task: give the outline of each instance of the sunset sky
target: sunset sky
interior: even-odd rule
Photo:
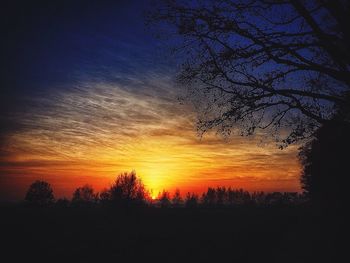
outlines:
[[[297,158],[297,144],[280,151],[269,135],[261,133],[251,137],[233,135],[229,138],[223,138],[211,131],[200,138],[196,132],[196,110],[187,100],[182,100],[186,93],[185,89],[174,84],[177,60],[169,55],[163,41],[159,41],[144,24],[143,13],[148,5],[146,1],[115,1],[119,4],[93,4],[89,6],[54,4],[47,6],[9,6],[4,9],[7,16],[1,18],[3,28],[8,40],[2,49],[1,75],[3,91],[1,96],[0,137],[0,200],[22,200],[30,183],[37,179],[48,181],[53,186],[55,197],[70,197],[76,187],[89,183],[98,191],[110,185],[120,172],[135,170],[153,195],[164,189],[173,192],[177,187],[184,193],[188,191],[202,192],[209,186],[228,186],[254,191],[299,191],[299,166]]]

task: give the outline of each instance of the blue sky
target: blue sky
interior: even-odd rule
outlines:
[[[101,1],[89,1],[89,5],[81,1],[65,1],[33,2],[24,4],[15,1],[4,8],[3,34],[6,40],[2,47],[2,51],[4,59],[2,63],[2,86],[4,90],[1,101],[2,109],[1,127],[3,131],[17,125],[11,114],[17,111],[22,111],[30,101],[26,100],[39,96],[50,89],[67,89],[73,84],[87,78],[98,81],[108,81],[127,84],[130,79],[150,72],[169,71],[171,67],[169,62],[161,54],[161,46],[157,39],[153,37],[149,28],[145,26],[144,15],[147,10],[149,1]]]
[[[174,76],[177,69],[176,58],[170,56],[167,43],[159,41],[144,23],[144,12],[151,6],[148,1],[89,1],[89,5],[78,1],[49,1],[37,4],[13,2],[2,10],[1,28],[5,41],[1,43],[1,55],[5,58],[1,62],[2,94],[0,100],[0,200],[20,199],[31,182],[37,179],[46,180],[53,184],[59,196],[68,196],[76,188],[88,182],[100,190],[113,180],[118,173],[135,169],[142,177],[148,187],[156,192],[164,189],[173,190],[178,187],[187,191],[203,191],[206,187],[222,184],[239,188],[244,186],[249,190],[286,190],[294,191],[299,189],[296,148],[292,147],[282,152],[274,146],[259,147],[259,137],[244,138],[240,137],[224,140],[212,132],[201,139],[196,132],[196,114],[191,105],[177,101],[186,91],[174,84]]]

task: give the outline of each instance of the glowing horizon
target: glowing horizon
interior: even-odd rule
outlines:
[[[76,188],[89,183],[98,191],[110,185],[119,173],[134,170],[141,177],[147,188],[157,194],[164,189],[172,192],[178,187],[184,195],[188,191],[200,193],[208,187],[227,186],[254,191],[300,191],[299,177],[300,167],[297,158],[297,144],[280,151],[270,134],[261,132],[251,137],[232,136],[224,139],[212,131],[200,138],[196,133],[197,105],[186,100],[190,92],[175,84],[174,79],[183,58],[181,53],[174,56],[169,50],[177,40],[162,41],[154,36],[149,27],[145,26],[144,13],[150,6],[144,1],[113,1],[113,3],[99,3],[87,5],[66,5],[58,10],[34,5],[26,10],[28,21],[20,14],[10,17],[19,29],[8,28],[7,39],[8,56],[4,61],[6,68],[0,106],[3,112],[0,118],[0,200],[22,200],[29,184],[38,179],[47,181],[51,184],[57,197],[70,197]],[[201,104],[203,95],[196,100]]]
[[[84,184],[90,184],[98,191],[109,186],[120,172],[135,170],[142,179],[148,189],[155,195],[165,189],[172,192],[178,187],[183,193],[190,191],[201,193],[208,187],[224,186],[244,189],[250,191],[300,191],[299,180],[299,166],[296,156],[296,145],[280,151],[272,141],[259,146],[262,135],[251,137],[233,136],[225,140],[219,136],[209,132],[200,139],[195,130],[195,112],[187,105],[180,105],[176,99],[178,94],[175,88],[169,86],[170,80],[161,75],[148,77],[150,89],[146,85],[137,91],[133,85],[121,87],[110,83],[79,83],[71,88],[58,91],[35,99],[33,107],[20,118],[24,128],[8,135],[4,149],[4,154],[1,158],[2,167],[0,174],[3,196],[8,191],[4,188],[17,189],[16,199],[24,195],[25,188],[35,179],[43,179],[52,184],[57,197],[65,196],[69,198],[74,189]]]

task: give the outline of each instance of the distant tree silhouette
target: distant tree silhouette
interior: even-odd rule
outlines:
[[[274,192],[267,194],[265,198],[265,203],[268,205],[282,205],[283,203],[284,197],[282,193],[278,192]]]
[[[336,180],[344,180],[346,172],[341,175],[339,171],[343,171],[346,158],[345,156],[334,156],[326,151],[326,155],[327,161],[323,162],[319,170],[315,160],[320,161],[324,159],[309,159],[317,157],[325,152],[310,152],[308,147],[308,151],[303,150],[299,155],[303,157],[304,171],[303,176],[301,180],[303,184],[303,188],[306,194],[301,195],[295,192],[275,192],[271,193],[257,192],[250,193],[241,189],[235,189],[223,187],[208,187],[206,192],[202,193],[200,201],[197,194],[188,192],[184,201],[178,188],[171,199],[169,192],[164,190],[159,194],[158,201],[154,206],[163,208],[170,207],[178,208],[182,207],[191,208],[201,207],[210,208],[242,206],[254,204],[258,206],[293,205],[301,204],[305,202],[305,195],[317,201],[324,200],[331,202],[338,202],[345,199],[346,192],[345,183],[340,185],[336,182],[329,182],[329,178],[334,179],[330,174],[334,170],[338,176],[334,176]],[[67,198],[61,198],[56,201],[55,206],[62,208],[72,206],[108,205],[119,205],[126,208],[132,205],[144,205],[151,201],[149,195],[142,182],[141,179],[137,178],[136,173],[133,171],[119,174],[116,180],[109,189],[105,189],[99,193],[95,193],[93,188],[89,185],[85,185],[76,189],[73,194],[71,203]],[[51,186],[47,182],[41,181],[35,181],[29,188],[25,198],[30,203],[40,205],[54,203],[54,198]],[[331,147],[340,147],[340,142],[338,146],[333,143],[334,136],[328,137],[329,133],[325,133],[326,143],[331,143]],[[344,138],[337,133],[339,140],[343,140],[348,139],[343,131]],[[340,160],[341,164],[334,169],[335,162]],[[324,172],[321,176],[313,173],[321,170]],[[331,125],[332,129],[337,130],[335,126]],[[345,144],[341,144],[346,150]],[[334,187],[329,189],[328,185]],[[324,191],[328,191],[326,196]]]
[[[185,206],[188,208],[196,208],[198,205],[198,196],[196,194],[188,192],[186,196],[185,202]]]
[[[144,203],[147,197],[147,192],[141,179],[136,177],[136,171],[129,172],[131,173],[126,172],[119,174],[113,185],[111,187],[109,191],[111,201],[115,203],[126,204],[140,204]]]
[[[251,196],[251,199],[254,204],[259,205],[264,204],[265,200],[265,193],[261,191],[256,191],[258,192],[253,192]]]
[[[216,190],[213,188],[209,187],[207,190],[207,192],[202,194],[202,196],[201,201],[204,206],[212,206],[216,205],[217,201],[216,194]]]
[[[181,85],[189,87],[189,94],[199,112],[198,131],[204,132],[210,129],[216,129],[225,135],[229,134],[237,127],[242,135],[250,135],[258,129],[270,129],[271,133],[281,136],[281,147],[309,136],[322,124],[331,119],[334,111],[332,106],[344,103],[344,92],[350,91],[350,54],[348,48],[350,44],[350,9],[348,1],[319,0],[299,1],[301,0],[270,1],[252,0],[196,1],[164,0],[150,15],[150,22],[162,25],[162,34],[167,28],[170,35],[177,37],[175,51],[179,52],[183,61],[178,80]],[[277,133],[280,128],[286,133],[286,127],[290,128],[286,136]]]
[[[183,202],[183,200],[181,196],[180,191],[179,189],[176,189],[174,195],[172,199],[172,206],[177,208],[182,206]]]
[[[233,190],[232,190],[230,186],[227,191],[227,202],[229,206],[233,206],[235,203],[235,194]]]
[[[55,205],[56,207],[63,208],[69,207],[70,203],[70,201],[66,198],[60,198],[56,201]]]
[[[216,192],[217,200],[217,204],[218,206],[222,206],[222,205],[226,204],[227,198],[227,192],[225,187],[217,187]]]
[[[94,189],[89,185],[87,184],[83,186],[78,188],[74,191],[72,201],[73,203],[82,205],[83,204],[89,204],[95,203],[98,201],[99,197],[98,193],[94,193]]]
[[[350,142],[350,123],[338,120],[337,118],[323,125],[314,135],[312,140],[307,143],[302,147],[299,155],[303,168],[301,178],[302,188],[312,201],[327,205],[345,205],[348,189],[348,179],[350,172],[349,160]]]
[[[246,204],[250,202],[251,198],[251,196],[249,192],[242,189],[239,189],[234,191],[235,200],[235,204],[238,205]]]
[[[99,197],[99,201],[103,204],[107,204],[111,202],[111,191],[108,189],[104,189],[100,192]]]
[[[227,188],[223,186],[224,187],[211,188],[210,186],[207,190],[207,192],[203,193],[202,196],[201,200],[203,205],[208,207],[225,206],[243,205],[246,204],[251,203],[251,196],[249,192],[245,191],[242,189],[235,190],[230,188],[231,187]]]
[[[159,202],[161,207],[165,208],[170,207],[171,203],[170,199],[170,195],[168,191],[163,190],[159,198]]]
[[[54,202],[54,198],[53,191],[50,184],[44,181],[43,181],[38,180],[33,183],[30,186],[26,194],[25,199],[27,201],[33,204],[42,205],[46,205]]]

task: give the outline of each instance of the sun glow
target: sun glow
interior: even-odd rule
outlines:
[[[202,192],[207,186],[228,186],[250,190],[295,191],[299,190],[299,167],[296,156],[296,147],[290,147],[282,152],[273,145],[258,147],[258,138],[233,137],[227,141],[212,133],[207,134],[201,139],[196,135],[193,114],[179,109],[177,104],[167,104],[150,96],[143,96],[113,87],[103,86],[90,88],[54,96],[50,108],[43,112],[31,112],[29,116],[24,115],[23,119],[31,120],[30,128],[14,132],[7,140],[7,146],[4,150],[7,154],[0,157],[3,164],[0,173],[1,184],[13,189],[19,186],[19,181],[23,179],[23,188],[27,187],[32,179],[47,179],[61,195],[70,195],[73,189],[86,183],[91,184],[99,191],[111,184],[120,173],[134,169],[154,198],[164,189],[172,192],[179,187],[183,194],[189,191]],[[22,179],[10,181],[15,176]],[[39,101],[38,105],[47,101]]]

